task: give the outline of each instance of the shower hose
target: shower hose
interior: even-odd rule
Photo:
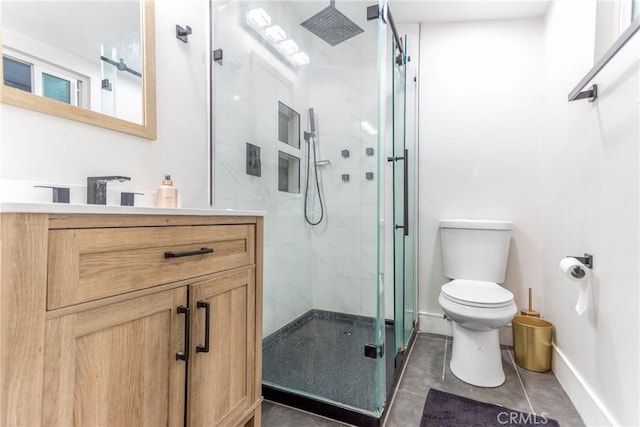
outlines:
[[[324,203],[323,201],[318,178],[318,166],[316,162],[316,150],[315,137],[313,134],[309,134],[307,150],[307,157],[306,180],[304,199],[304,212],[305,220],[309,225],[314,226],[319,225],[322,221],[324,217]],[[311,151],[313,151],[313,162],[315,183],[320,205],[320,218],[315,222],[311,219],[311,215],[308,209],[309,183],[311,163]]]

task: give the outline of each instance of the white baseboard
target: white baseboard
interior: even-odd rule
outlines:
[[[419,328],[420,332],[424,332],[436,334],[446,336],[452,336],[452,327],[449,321],[444,319],[442,314],[438,314],[423,312],[419,312]]]
[[[586,425],[591,426],[616,426],[620,425],[595,393],[582,377],[562,351],[553,343],[552,369],[559,382],[573,403]]]
[[[499,333],[499,340],[501,345],[503,345],[511,347],[513,346],[513,339],[512,324],[510,323],[500,328]]]
[[[452,336],[452,329],[451,322],[443,318],[442,314],[423,312],[419,312],[419,331],[424,332],[447,336]],[[500,344],[503,345],[512,346],[513,342],[511,324],[509,324],[500,329]]]

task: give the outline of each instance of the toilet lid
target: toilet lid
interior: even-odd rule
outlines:
[[[506,289],[492,282],[466,280],[456,279],[442,286],[441,290],[443,295],[447,298],[455,302],[465,305],[487,307],[499,307],[509,305],[513,300],[513,294]]]

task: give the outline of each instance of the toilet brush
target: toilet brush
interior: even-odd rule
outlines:
[[[528,301],[528,310],[521,310],[521,315],[528,316],[536,317],[540,318],[540,313],[534,310],[532,310],[532,288],[529,288]]]

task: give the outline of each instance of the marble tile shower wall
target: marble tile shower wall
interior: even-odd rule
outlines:
[[[264,337],[312,308],[372,316],[376,313],[376,177],[377,136],[363,129],[362,122],[367,122],[375,129],[377,118],[377,59],[375,21],[358,37],[333,47],[298,28],[303,19],[283,1],[261,4],[276,23],[284,27],[310,56],[311,63],[295,71],[285,65],[242,24],[246,10],[241,2],[232,2],[214,13],[214,48],[224,48],[223,64],[214,64],[214,201],[216,207],[266,210],[265,224],[264,281]],[[306,226],[303,213],[307,145],[302,139],[299,150],[278,141],[278,100],[300,113],[300,133],[308,129],[308,108],[314,107],[317,132],[318,160],[330,160],[331,165],[319,169],[326,210],[326,221],[316,227]],[[300,194],[292,194],[278,191],[278,150],[300,157]],[[256,177],[245,174],[246,142],[261,147],[262,176]],[[374,148],[374,156],[366,156],[366,148]],[[374,172],[374,179],[366,180],[365,172]],[[342,182],[342,174],[350,174],[349,183]],[[313,218],[319,218],[316,200]],[[351,154],[345,159],[341,152],[346,149]]]
[[[328,159],[332,165],[321,170],[327,213],[327,224],[323,227],[317,227],[312,230],[312,276],[314,308],[370,316],[376,315],[376,254],[377,250],[376,219],[377,173],[376,167],[377,145],[377,135],[363,129],[363,122],[367,122],[373,127],[377,127],[377,55],[374,28],[365,27],[365,33],[335,47],[324,45],[317,46],[315,51],[322,59],[319,65],[314,66],[311,76],[311,101],[316,113],[317,140],[321,159]],[[366,148],[374,148],[374,156],[366,155]],[[349,174],[349,182],[342,181],[342,174]],[[373,179],[366,179],[366,172],[373,172]],[[343,157],[342,150],[348,150],[350,157]]]
[[[299,150],[278,141],[277,123],[278,117],[278,100],[301,114],[301,128],[306,128],[309,99],[308,92],[309,84],[308,76],[304,68],[295,73],[261,43],[259,38],[242,24],[246,10],[243,2],[232,2],[214,11],[214,49],[223,48],[223,64],[214,64],[214,201],[215,207],[264,210],[268,212],[265,218],[264,283],[264,332],[265,336],[312,308],[312,293],[310,275],[311,244],[305,228],[302,212],[303,200],[301,194],[292,194],[278,191],[278,150],[284,151],[302,159],[300,170],[304,170],[303,147]],[[261,148],[261,177],[252,176],[245,173],[247,142]],[[284,2],[273,2],[264,5],[274,22],[299,22],[299,17],[293,15]],[[300,44],[306,35],[295,35]]]

